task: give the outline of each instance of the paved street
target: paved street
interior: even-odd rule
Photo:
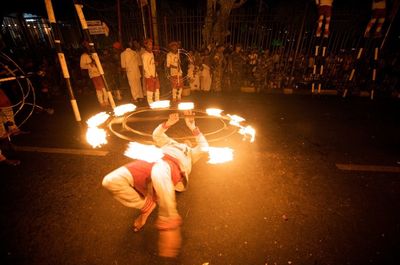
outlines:
[[[238,135],[223,137],[211,145],[230,146],[235,150],[235,159],[227,164],[209,165],[206,159],[199,161],[193,168],[188,191],[177,195],[178,209],[183,219],[183,243],[180,256],[172,261],[157,257],[157,231],[154,225],[156,211],[152,214],[143,230],[138,233],[133,232],[132,223],[138,213],[121,205],[102,188],[101,181],[105,174],[130,160],[122,154],[127,142],[111,135],[109,144],[98,150],[104,152],[90,153],[91,147],[78,141],[80,130],[73,117],[68,100],[58,99],[54,102],[55,114],[35,113],[23,128],[31,133],[14,137],[12,141],[18,151],[16,155],[22,162],[19,167],[12,168],[1,165],[0,170],[1,179],[0,264],[98,265],[153,264],[223,265],[228,264],[316,264],[321,265],[356,264],[400,264],[400,105],[398,100],[370,100],[366,98],[342,98],[330,96],[255,94],[194,94],[185,99],[194,101],[197,108],[218,107],[228,113],[242,116],[257,130],[256,141],[252,143],[243,142]],[[83,121],[97,112],[95,101],[78,99]],[[204,131],[214,131],[213,124],[199,119],[199,127]],[[141,124],[144,131],[149,125]]]

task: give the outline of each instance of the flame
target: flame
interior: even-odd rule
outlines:
[[[89,127],[86,133],[86,139],[89,144],[94,148],[99,147],[107,143],[106,135],[106,131],[104,129],[100,129],[96,127]]]
[[[116,117],[121,116],[125,114],[126,113],[134,111],[136,109],[136,105],[132,104],[123,104],[125,105],[120,105],[114,108],[114,113]]]
[[[111,116],[105,112],[101,112],[97,114],[88,119],[86,123],[87,123],[89,127],[96,127],[104,123],[104,122]]]
[[[124,155],[133,159],[137,159],[145,161],[151,163],[155,162],[162,158],[164,155],[161,149],[153,145],[149,145],[141,144],[137,142],[129,142],[128,147],[124,153]]]
[[[233,160],[233,149],[226,147],[208,147],[209,160],[207,162],[210,164],[218,164],[228,162]]]
[[[157,101],[150,103],[150,108],[153,109],[168,108],[170,105],[170,101],[168,100],[160,100],[162,101]]]
[[[192,102],[183,102],[178,104],[178,109],[181,110],[190,110],[194,109],[194,103]]]
[[[250,137],[250,142],[254,142],[255,138],[255,134],[256,132],[254,128],[249,125],[250,126],[245,127],[241,127],[241,130],[240,128],[239,133],[245,136],[246,138],[246,136]]]
[[[240,122],[245,121],[245,119],[237,115],[232,115],[228,114],[226,115],[230,118],[230,122],[229,123],[234,126],[241,127]]]
[[[223,110],[214,108],[209,108],[207,109],[206,110],[207,114],[211,116],[221,117],[221,112],[222,114]]]

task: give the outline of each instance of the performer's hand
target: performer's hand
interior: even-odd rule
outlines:
[[[166,122],[166,126],[169,127],[170,127],[179,121],[179,114],[177,113],[173,113],[169,115],[169,119]]]
[[[188,128],[192,131],[196,128],[194,114],[191,110],[188,110],[184,111],[185,118],[185,122]]]

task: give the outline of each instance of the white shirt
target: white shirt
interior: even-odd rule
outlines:
[[[83,53],[80,58],[80,68],[88,70],[88,73],[90,78],[97,77],[101,75],[95,64],[94,59],[93,61],[91,57],[89,54],[85,53]]]
[[[333,0],[316,0],[317,5],[324,6],[332,6]]]
[[[166,58],[167,63],[167,67],[170,68],[170,74],[172,76],[182,76],[182,71],[180,65],[179,53],[174,54],[176,53],[169,52],[167,55],[167,60]],[[173,68],[169,66],[173,66],[178,68]]]
[[[386,1],[373,1],[372,4],[372,8],[373,10],[380,9],[385,9],[386,7]]]
[[[139,66],[143,64],[142,63],[140,56],[137,52],[129,48],[126,48],[121,54],[120,56],[121,60],[121,67],[126,69],[127,73],[133,74],[138,77],[141,77]]]
[[[157,76],[155,63],[154,58],[154,54],[151,52],[146,51],[142,54],[143,70],[145,79],[146,78],[155,77]]]

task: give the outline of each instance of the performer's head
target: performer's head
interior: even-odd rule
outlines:
[[[148,51],[152,51],[153,47],[153,40],[149,38],[148,38],[144,40],[144,45],[146,50]]]
[[[236,52],[240,52],[242,48],[242,45],[239,43],[238,42],[235,46],[234,51]]]
[[[82,47],[83,47],[85,51],[89,52],[90,50],[90,46],[88,41],[84,40],[82,43]]]
[[[122,46],[120,42],[117,41],[113,43],[112,47],[117,50],[123,49],[122,48]]]
[[[170,52],[176,53],[178,52],[179,44],[178,42],[174,41],[173,41],[169,43],[169,49],[172,51]]]

